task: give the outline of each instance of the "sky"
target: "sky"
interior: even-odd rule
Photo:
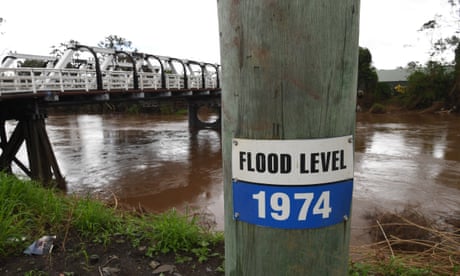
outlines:
[[[217,7],[217,0],[132,0],[128,1],[98,0],[80,0],[76,1],[54,0],[2,0],[0,7],[0,17],[4,19],[0,26],[0,57],[10,51],[27,54],[49,55],[52,46],[57,46],[72,39],[89,46],[95,46],[109,35],[117,35],[131,41],[140,52],[213,63],[220,63],[219,37]],[[405,66],[411,61],[427,62],[428,57],[429,43],[431,36],[417,31],[426,22],[434,18],[438,14],[449,15],[450,10],[446,0],[361,0],[360,19],[360,46],[368,48],[373,56],[374,66],[378,69],[393,69],[400,66]],[[441,31],[445,33],[454,33],[451,29]],[[439,31],[435,36],[440,35]]]

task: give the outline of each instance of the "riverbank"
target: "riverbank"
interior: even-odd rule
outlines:
[[[208,221],[197,214],[181,214],[172,210],[157,215],[130,210],[121,210],[115,197],[109,204],[94,199],[70,197],[56,192],[44,189],[28,181],[21,181],[13,177],[0,174],[0,200],[3,204],[0,209],[0,275],[193,275],[223,275],[224,267],[224,245],[222,233],[213,231]],[[449,229],[437,229],[420,220],[413,222],[403,216],[414,217],[414,212],[387,218],[388,214],[376,214],[369,219],[379,222],[377,228],[371,224],[369,229],[376,237],[382,232],[384,237],[372,244],[351,247],[350,275],[455,275],[460,269],[460,258],[458,248],[460,244],[459,225],[452,224]],[[22,253],[32,242],[46,235],[51,236],[52,250],[42,255],[30,255]],[[419,250],[403,247],[403,243],[419,246]],[[415,236],[411,238],[410,233],[425,231],[425,236]],[[401,237],[401,227],[406,235]],[[398,235],[394,230],[400,231]]]
[[[146,275],[176,272],[180,275],[221,275],[223,268],[223,233],[211,231],[198,214],[181,214],[173,209],[160,214],[144,213],[136,211],[120,209],[116,200],[110,204],[87,197],[65,196],[59,192],[45,189],[29,181],[22,181],[10,176],[0,173],[0,242],[0,275]]]

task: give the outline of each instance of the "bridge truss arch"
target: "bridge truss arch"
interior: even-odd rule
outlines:
[[[11,171],[11,165],[15,164],[32,178],[47,184],[65,188],[65,179],[61,174],[48,137],[45,126],[46,110],[47,106],[53,106],[116,101],[161,101],[180,98],[185,99],[188,104],[189,127],[193,129],[209,128],[220,129],[221,114],[220,109],[220,101],[221,91],[219,77],[219,66],[215,64],[141,53],[94,47],[78,44],[71,44],[60,58],[45,56],[18,54],[5,57],[0,64],[0,170]],[[38,67],[20,67],[14,62],[17,58],[42,60],[46,62],[46,66]],[[200,120],[199,110],[203,108],[212,109],[218,114],[212,122]],[[22,143],[25,143],[29,161],[29,168],[15,157]],[[6,120],[15,120],[19,122],[9,138],[5,126]],[[86,60],[74,56],[78,51],[88,52],[90,57]],[[199,67],[199,72],[195,71],[193,67]],[[151,64],[153,59],[158,66]]]

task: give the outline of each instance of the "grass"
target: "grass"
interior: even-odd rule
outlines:
[[[190,219],[179,216],[177,212],[174,209],[157,216],[153,228],[151,239],[157,241],[153,249],[162,253],[167,253],[171,251],[176,253],[180,251],[190,251],[204,239],[203,235],[201,233],[201,229],[194,218]]]
[[[186,252],[194,253],[199,261],[212,254],[210,247],[219,241],[223,241],[223,235],[209,231],[200,225],[196,216],[181,214],[174,209],[159,215],[151,214],[141,214],[118,210],[90,197],[82,198],[71,196],[64,196],[57,191],[43,188],[31,181],[23,181],[0,172],[0,235],[0,256],[16,255],[21,253],[31,242],[44,235],[59,233],[65,233],[66,238],[70,231],[75,231],[82,237],[99,243],[108,244],[112,238],[122,235],[128,237],[133,245],[138,245],[141,241],[151,245],[148,251],[149,255],[172,252],[179,254]],[[62,246],[65,248],[65,238]]]
[[[391,257],[388,259],[383,260],[379,263],[351,263],[349,273],[352,276],[372,276],[376,275],[389,276],[411,276],[448,275],[450,274],[438,274],[434,272],[429,268],[421,268],[414,266],[405,263],[404,258],[395,257]]]
[[[25,181],[21,181],[13,177],[0,173],[0,202],[2,202],[0,209],[0,255],[6,255],[15,253],[20,244],[23,246],[27,243],[34,237],[57,231],[57,227],[64,218],[66,206],[53,191],[44,189],[30,182]]]
[[[0,257],[20,255],[31,242],[44,235],[53,235],[60,232],[64,237],[60,248],[65,249],[67,236],[75,232],[86,240],[106,245],[116,240],[121,236],[129,241],[133,246],[148,245],[145,255],[149,257],[164,254],[175,254],[176,263],[203,262],[218,254],[212,250],[216,244],[223,241],[223,233],[211,231],[211,226],[204,223],[199,214],[182,214],[173,209],[161,214],[150,214],[118,210],[117,203],[109,205],[89,197],[64,196],[58,191],[43,188],[31,181],[23,181],[0,172]],[[358,276],[377,275],[393,276],[400,275],[457,275],[460,271],[460,232],[457,224],[450,229],[437,229],[433,223],[414,211],[414,208],[408,208],[400,214],[374,213],[367,218],[374,224],[369,230],[375,239],[375,243],[351,248],[350,252],[352,257],[349,268],[349,275]],[[30,271],[23,275],[45,275],[38,271]],[[80,253],[84,255],[86,251],[86,245],[82,243]],[[90,262],[88,253],[85,261]]]

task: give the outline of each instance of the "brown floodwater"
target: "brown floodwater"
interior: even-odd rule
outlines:
[[[47,122],[47,127],[59,164],[68,184],[68,192],[83,195],[88,193],[110,199],[115,195],[120,203],[137,208],[140,206],[147,211],[160,212],[173,208],[197,211],[211,215],[218,222],[223,216],[223,195],[221,161],[221,138],[219,132],[212,130],[202,130],[191,132],[188,128],[187,118],[182,116],[135,115],[78,115],[74,116],[51,116]]]
[[[353,215],[355,233],[359,233],[359,228],[365,226],[365,222],[362,217],[375,209],[389,211],[401,210],[409,205],[430,218],[441,223],[447,218],[460,218],[460,117],[454,115],[390,114],[384,115],[358,114],[357,118],[355,148],[355,181]]]
[[[141,206],[148,211],[159,212],[172,208],[195,210],[207,214],[216,221],[218,230],[223,230],[223,192],[221,146],[221,133],[211,130],[189,131],[186,116],[130,115],[73,115],[55,116],[47,118],[47,130],[62,172],[68,182],[68,192],[82,195],[89,194],[109,199],[116,195],[120,203],[135,207]],[[352,230],[352,243],[366,240],[359,236],[365,226],[364,215],[375,209],[392,211],[401,209],[409,204],[438,221],[446,217],[460,217],[460,117],[453,115],[417,115],[399,114],[375,115],[358,113],[355,140],[355,183],[353,201]]]

